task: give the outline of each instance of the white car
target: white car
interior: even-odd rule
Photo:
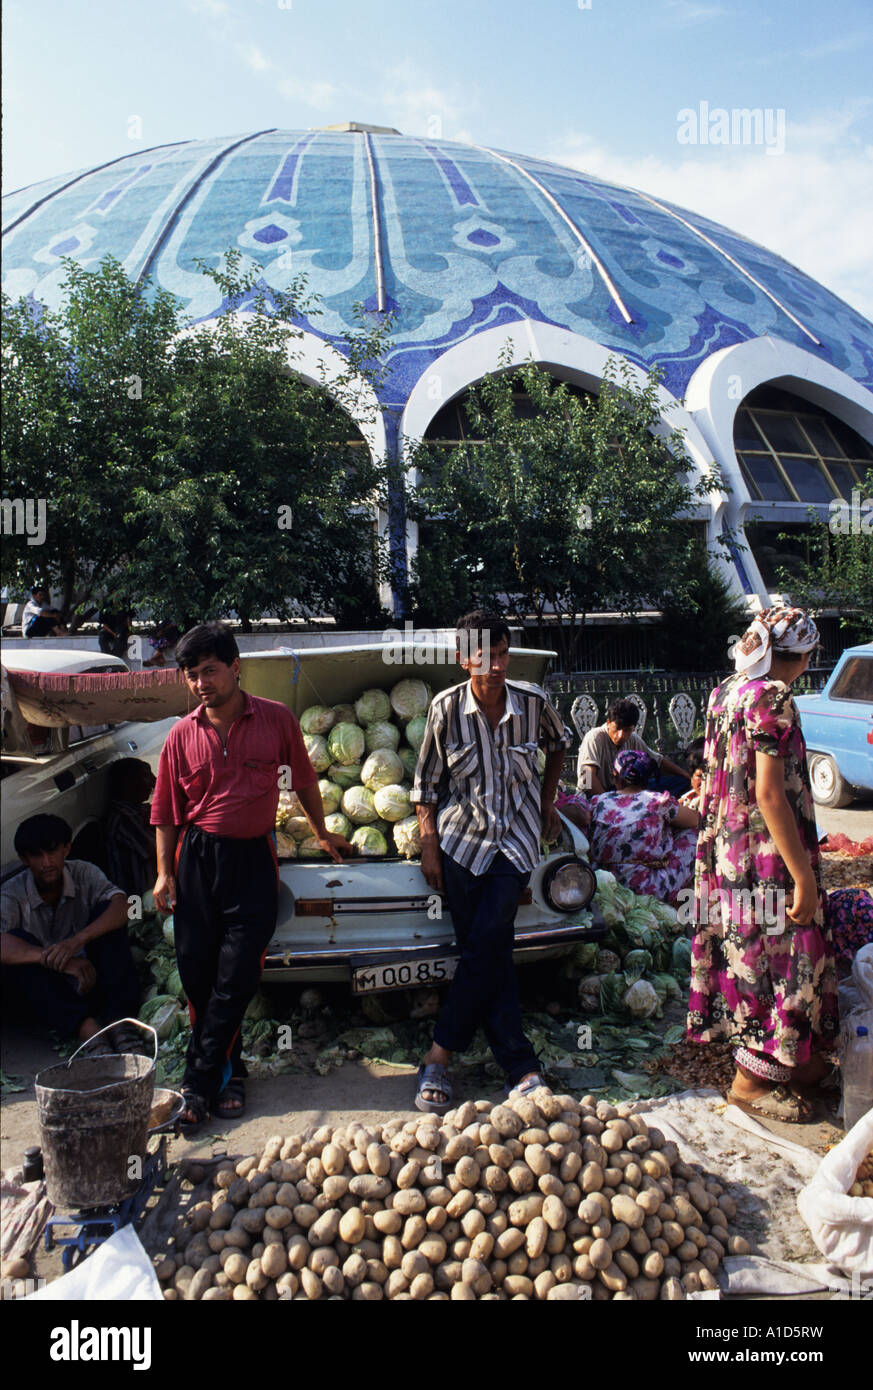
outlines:
[[[280,860],[280,893],[277,929],[265,955],[264,980],[349,981],[355,994],[437,985],[453,977],[458,958],[450,913],[423,877],[419,861],[392,857],[352,859],[338,865],[328,860]],[[403,678],[418,678],[438,690],[457,684],[464,674],[454,661],[454,648],[399,665],[394,643],[300,650],[297,654],[257,653],[243,657],[241,683],[250,693],[284,702],[299,716],[307,707],[353,701],[366,689],[389,690]],[[562,839],[536,866],[515,919],[516,963],[568,954],[580,943],[603,938],[605,929],[595,908],[594,923],[583,918],[596,889],[596,877],[587,862],[588,840],[576,826],[562,817]],[[552,653],[511,647],[509,678],[542,684]]]
[[[174,717],[154,722],[125,722],[53,727],[27,722],[9,679],[9,673],[27,672],[54,675],[129,673],[122,659],[92,651],[75,651],[59,647],[26,649],[15,647],[2,652],[2,770],[3,788],[2,845],[0,852],[0,876],[4,880],[22,868],[14,849],[14,831],[23,820],[38,813],[58,814],[70,824],[73,835],[72,857],[90,858],[98,826],[108,807],[108,765],[124,757],[142,758],[156,770],[159,754]]]
[[[279,859],[280,890],[277,929],[265,955],[265,981],[345,981],[358,994],[439,984],[452,978],[458,958],[451,917],[441,898],[425,882],[419,861],[395,857],[349,859],[340,866],[329,860]],[[53,746],[38,752],[14,752],[3,758],[15,779],[15,806],[8,805],[3,834],[3,866],[8,870],[15,824],[40,809],[65,816],[86,852],[88,829],[100,821],[107,807],[106,770],[120,756],[143,756],[154,768],[172,720],[154,723],[130,723],[103,730],[73,728],[50,731]],[[394,644],[372,644],[243,655],[241,684],[249,693],[284,702],[298,717],[308,706],[353,701],[366,689],[389,690],[404,677],[419,677],[437,690],[456,684],[462,676],[451,649],[425,660],[396,664]],[[596,877],[587,862],[588,842],[577,826],[562,818],[562,838],[536,866],[516,916],[516,963],[566,954],[583,942],[602,939],[606,929],[592,904],[593,923],[586,913],[596,888]],[[510,678],[542,683],[552,653],[511,648]],[[86,654],[52,669],[73,672],[127,670],[119,659]],[[148,685],[149,674],[137,672],[130,683]],[[60,661],[63,655],[54,648],[43,655]]]

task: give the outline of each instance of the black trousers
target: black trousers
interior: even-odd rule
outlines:
[[[90,942],[85,948],[85,954],[95,969],[97,978],[93,989],[86,995],[79,994],[74,977],[34,964],[3,967],[4,1006],[37,1022],[47,1030],[56,1030],[65,1036],[76,1034],[83,1020],[92,1016],[105,1025],[123,1017],[136,1017],[139,1009],[140,991],[136,968],[131,954],[126,927],[122,926]],[[33,945],[42,945],[37,938],[23,930],[17,929],[11,934]],[[95,906],[89,920],[93,921],[110,906],[107,899]]]
[[[514,938],[514,922],[521,895],[530,878],[498,851],[485,873],[476,876],[446,855],[442,856],[445,887],[461,958],[435,1030],[434,1042],[452,1052],[463,1052],[469,1047],[477,1027],[481,1025],[498,1063],[504,1070],[511,1085],[539,1068],[536,1056],[523,1030],[516,975],[512,957]]]
[[[189,1004],[192,1032],[182,1085],[211,1102],[218,1095],[228,1075],[246,1076],[241,1057],[241,1024],[246,1009],[257,990],[267,947],[275,930],[278,904],[278,872],[274,850],[269,836],[246,840],[215,836],[194,825],[185,830],[179,849],[176,872],[177,899],[174,915],[174,936],[180,976]]]

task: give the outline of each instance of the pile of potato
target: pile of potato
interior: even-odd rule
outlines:
[[[748,1243],[728,1232],[736,1206],[721,1185],[680,1161],[677,1148],[627,1106],[554,1095],[544,1089],[496,1106],[487,1101],[467,1102],[441,1118],[428,1115],[375,1128],[356,1123],[268,1141],[262,1156],[221,1163],[214,1174],[212,1198],[192,1207],[178,1257],[162,1257],[156,1267],[168,1299],[326,1299],[499,1300],[511,1299],[678,1300],[695,1291],[718,1288],[715,1273],[725,1253],[748,1253]]]
[[[849,1191],[849,1195],[858,1196],[873,1197],[873,1151],[871,1151],[862,1161],[857,1171],[856,1178]]]

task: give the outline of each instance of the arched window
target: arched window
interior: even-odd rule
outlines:
[[[741,470],[752,499],[775,503],[827,504],[839,496],[850,503],[853,489],[860,488],[866,473],[873,464],[873,449],[852,429],[823,408],[783,390],[764,385],[751,392],[735,415],[734,444]]]

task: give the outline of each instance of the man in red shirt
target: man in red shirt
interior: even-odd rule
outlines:
[[[172,728],[161,754],[150,818],[156,828],[158,875],[153,895],[160,910],[174,913],[175,942],[181,981],[188,998],[192,1030],[182,1087],[189,1106],[181,1124],[192,1129],[208,1117],[210,1104],[220,1116],[234,1118],[243,1110],[245,1069],[241,1056],[241,1024],[245,1010],[257,990],[267,946],[275,929],[278,903],[278,869],[273,834],[280,787],[290,781],[323,849],[338,863],[352,848],[343,837],[326,831],[317,775],[309,761],[297,719],[283,704],[246,694],[239,687],[240,657],[232,631],[215,621],[192,628],[179,642],[175,657],[199,706]]]

